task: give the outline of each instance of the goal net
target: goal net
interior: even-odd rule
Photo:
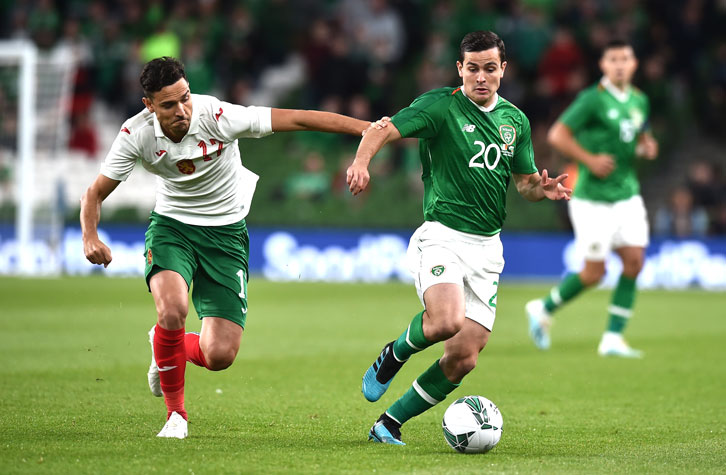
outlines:
[[[0,274],[50,275],[59,273],[62,267],[61,250],[65,205],[63,195],[62,167],[51,165],[66,153],[69,131],[70,100],[75,69],[72,53],[67,49],[55,49],[47,53],[39,52],[31,41],[0,41]],[[42,175],[38,173],[38,162],[43,163]]]

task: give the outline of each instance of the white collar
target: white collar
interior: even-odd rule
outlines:
[[[492,105],[488,107],[485,107],[478,104],[469,98],[468,97],[465,92],[463,87],[462,85],[461,91],[464,96],[473,104],[480,110],[487,113],[492,111],[496,106],[498,104],[499,98],[498,94],[496,92],[495,94],[494,101]]]
[[[605,76],[601,79],[600,83],[615,99],[622,103],[626,102],[630,96],[632,87],[628,84],[623,91],[619,89]]]
[[[190,125],[188,130],[186,134],[182,139],[182,141],[184,137],[198,133],[199,129],[199,108],[195,106],[193,101],[192,115],[190,121]],[[156,113],[152,113],[155,135],[158,138],[164,137],[170,140],[172,140],[166,137],[157,118]]]

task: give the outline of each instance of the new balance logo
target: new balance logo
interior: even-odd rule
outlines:
[[[178,367],[176,366],[162,366],[164,367],[160,367],[157,369],[161,372],[164,372],[172,370]]]
[[[470,133],[475,131],[476,126],[471,124],[466,124],[462,127],[462,131],[468,132]]]

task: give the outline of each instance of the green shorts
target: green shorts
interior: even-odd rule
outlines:
[[[152,276],[163,270],[175,271],[181,275],[192,290],[192,301],[200,319],[206,317],[221,317],[236,323],[244,328],[247,310],[247,294],[249,239],[245,221],[223,226],[195,226],[152,212],[149,225],[145,237],[145,254],[146,261],[145,272],[147,287]]]

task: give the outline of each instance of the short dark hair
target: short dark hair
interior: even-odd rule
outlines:
[[[150,97],[154,93],[160,91],[163,87],[171,85],[183,78],[186,79],[184,65],[178,60],[172,57],[164,56],[150,61],[144,66],[140,76],[140,83],[146,97]]]
[[[474,31],[465,35],[460,44],[460,61],[464,62],[464,56],[466,52],[475,52],[487,50],[495,47],[498,48],[501,62],[506,62],[506,52],[504,43],[496,33],[489,31]]]
[[[601,53],[602,58],[608,50],[613,49],[624,48],[628,47],[633,48],[631,43],[621,38],[615,38],[608,41],[603,47]]]

